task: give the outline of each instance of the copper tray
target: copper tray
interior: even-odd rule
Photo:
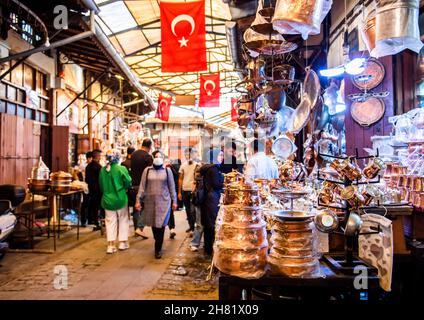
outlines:
[[[355,86],[359,89],[364,90],[369,90],[374,88],[378,86],[383,80],[385,76],[385,68],[381,62],[374,58],[370,58],[366,63],[365,70],[360,74],[352,77],[352,81]]]
[[[385,110],[385,104],[383,100],[379,98],[370,97],[363,101],[357,101],[353,102],[350,109],[352,117],[356,122],[362,126],[369,126],[377,122],[384,116]]]

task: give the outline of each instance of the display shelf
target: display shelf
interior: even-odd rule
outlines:
[[[356,235],[350,236],[344,234],[344,230],[345,226],[340,226],[343,232],[337,231],[331,232],[345,235],[345,250],[343,259],[340,259],[340,255],[336,255],[338,260],[332,260],[332,265],[339,267],[342,265],[346,268],[354,269],[357,258],[355,258],[354,252],[357,247],[357,239],[359,235],[367,235],[380,233],[380,226],[378,225],[374,230],[374,231],[363,233],[358,232]],[[367,159],[371,159],[379,156],[379,149],[376,150],[376,155],[360,156],[357,148],[355,148],[355,156],[338,156],[321,153],[320,148],[318,148],[318,155],[325,158],[354,161]],[[363,184],[375,184],[380,183],[380,176],[379,174],[377,180],[369,180],[365,182],[361,182],[357,178],[355,182],[345,177],[344,176],[344,181],[331,180],[320,177],[320,167],[318,167],[318,180],[332,182],[345,187]],[[345,214],[344,223],[347,224],[351,212],[360,210],[361,206],[353,207],[345,200],[346,206],[344,207],[339,207],[323,204],[322,204],[318,197],[318,206],[340,210],[343,210]],[[335,261],[339,261],[339,263],[333,263]]]

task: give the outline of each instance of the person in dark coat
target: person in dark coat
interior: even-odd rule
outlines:
[[[224,160],[222,165],[221,168],[222,173],[227,174],[235,170],[241,173],[242,173],[243,169],[243,165],[237,158],[236,154],[237,146],[235,142],[233,142],[225,144],[224,149]]]
[[[100,205],[102,197],[99,181],[99,177],[102,166],[100,165],[101,151],[97,149],[92,152],[92,160],[87,166],[85,170],[85,176],[86,182],[88,186],[89,191],[88,210],[88,224],[94,224],[95,226],[93,230],[94,231],[100,230],[99,219],[99,215]]]
[[[120,164],[127,168],[128,171],[131,172],[131,159],[132,155],[135,151],[135,148],[131,147],[128,147],[127,150],[127,154],[126,159]]]
[[[205,198],[201,205],[201,222],[204,232],[204,248],[206,256],[211,256],[213,253],[213,245],[215,237],[215,224],[219,208],[220,197],[223,190],[224,177],[221,171],[221,167],[223,160],[223,152],[218,149],[209,151],[209,158],[213,162],[210,164],[206,164],[200,168],[200,173],[204,178]]]

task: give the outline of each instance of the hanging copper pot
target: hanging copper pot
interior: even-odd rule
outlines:
[[[272,70],[272,74],[273,82],[279,84],[289,84],[293,82],[295,77],[295,68],[292,66],[287,64],[283,64],[275,67]]]
[[[362,38],[366,46],[368,51],[370,52],[375,48],[376,34],[376,11],[372,10],[368,15],[366,18],[364,25],[361,31]]]
[[[420,39],[419,20],[419,0],[377,0],[376,21],[376,44],[370,55],[375,57],[379,57],[396,54],[406,49],[409,49],[417,53],[419,52],[423,45]]]
[[[296,1],[290,0],[278,0],[272,22],[275,29],[284,34],[301,34],[305,39],[312,31],[316,30],[316,26],[321,24],[321,18],[324,7],[325,0],[300,0]]]

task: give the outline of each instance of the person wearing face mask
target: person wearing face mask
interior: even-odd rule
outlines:
[[[161,254],[164,236],[165,228],[169,221],[171,210],[177,210],[177,195],[176,195],[174,179],[172,171],[164,166],[164,156],[159,150],[152,153],[153,159],[153,165],[146,168],[143,172],[136,200],[135,210],[141,209],[141,202],[144,201],[145,226],[151,226],[155,242],[155,258],[160,260]]]
[[[220,199],[223,188],[224,177],[221,171],[221,168],[223,160],[223,152],[218,149],[210,150],[206,160],[210,164],[206,164],[200,168],[200,173],[203,177],[205,193],[205,197],[201,205],[201,223],[203,227],[204,237],[204,247],[205,255],[208,257],[212,256],[213,252],[213,245],[215,237],[215,224],[219,208]]]
[[[109,254],[115,253],[117,250],[115,246],[115,242],[118,237],[119,241],[119,250],[125,250],[129,248],[128,240],[129,226],[129,216],[127,202],[128,204],[127,190],[131,185],[132,180],[126,168],[119,164],[120,158],[120,150],[111,150],[106,153],[107,166],[102,168],[100,172],[99,179],[100,188],[102,192],[101,206],[105,209],[105,214],[106,234],[108,243],[107,252]]]

